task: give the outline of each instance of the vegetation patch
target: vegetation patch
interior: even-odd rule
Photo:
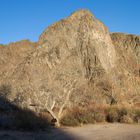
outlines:
[[[105,112],[95,110],[95,108],[81,108],[75,107],[73,108],[68,110],[66,114],[62,117],[60,122],[61,122],[62,125],[72,126],[76,126],[84,124],[92,124],[98,122],[104,122],[105,120]]]
[[[67,109],[69,110],[65,113],[61,119],[60,123],[63,125],[70,126],[78,126],[82,124],[92,124],[100,122],[107,122],[112,123],[117,122],[122,123],[126,123],[130,124],[135,123],[140,123],[140,109],[137,109],[117,106],[113,105],[115,106],[110,106],[106,107],[100,106],[97,107],[93,106],[92,108],[92,106],[85,108],[75,107],[71,109]]]

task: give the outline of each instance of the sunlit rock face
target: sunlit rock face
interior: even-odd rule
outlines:
[[[117,67],[119,71],[119,77],[118,79],[121,91],[120,94],[120,99],[123,102],[131,104],[135,104],[139,102],[140,102],[140,80],[140,37],[135,35],[130,35],[122,33],[111,33],[110,35],[116,52],[118,57],[117,58]]]
[[[120,34],[110,34],[106,26],[98,20],[87,10],[80,10],[75,12],[70,16],[55,23],[50,26],[40,35],[38,43],[18,47],[14,45],[10,47],[0,47],[0,59],[1,77],[0,82],[1,86],[6,85],[10,90],[6,97],[12,102],[22,107],[26,107],[36,111],[44,110],[48,110],[51,114],[57,118],[61,117],[64,111],[67,107],[71,107],[79,105],[82,106],[86,106],[89,104],[123,104],[121,103],[132,104],[139,102],[139,90],[139,46],[140,42],[139,37]],[[18,53],[14,53],[18,51]]]
[[[59,89],[61,90],[59,95],[63,92],[61,91],[63,88],[65,91],[65,87],[70,81],[70,86],[68,90],[72,90],[71,98],[72,106],[74,103],[79,104],[87,104],[91,99],[91,102],[105,103],[111,101],[106,101],[106,99],[102,96],[106,96],[101,91],[104,85],[110,87],[112,83],[108,83],[108,79],[113,79],[111,74],[116,66],[116,53],[109,33],[107,28],[99,21],[88,11],[84,10],[81,10],[74,13],[69,17],[58,22],[49,27],[44,31],[40,37],[39,42],[42,47],[47,52],[48,56],[46,59],[46,63],[50,72],[48,72],[49,74],[53,73],[51,77],[53,84],[48,87],[53,86],[59,85],[57,88],[57,94]],[[55,78],[59,76],[59,78]],[[92,96],[92,98],[88,97]],[[110,93],[110,88],[109,90]]]

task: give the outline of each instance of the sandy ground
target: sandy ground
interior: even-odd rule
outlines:
[[[54,129],[50,132],[27,132],[9,131],[0,131],[0,140],[140,140],[140,125],[136,125],[120,124],[97,124],[95,125],[88,125],[80,127],[68,127],[56,129]]]

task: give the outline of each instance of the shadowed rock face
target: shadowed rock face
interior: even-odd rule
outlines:
[[[1,77],[0,82],[1,85],[10,85],[12,88],[12,92],[6,97],[22,107],[26,107],[35,111],[48,110],[54,118],[59,119],[67,107],[72,107],[76,105],[85,106],[91,103],[104,104],[112,104],[116,103],[121,104],[123,103],[132,104],[139,101],[139,71],[139,50],[140,38],[136,36],[120,34],[110,34],[106,26],[98,20],[87,10],[79,10],[68,17],[55,23],[46,29],[41,35],[38,42],[39,46],[31,44],[30,47],[23,47],[21,44],[21,49],[19,52],[15,53],[19,48],[14,46],[8,47],[0,47],[0,66],[1,70],[0,73]]]

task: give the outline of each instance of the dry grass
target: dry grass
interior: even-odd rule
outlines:
[[[107,106],[95,105],[91,105],[88,107],[82,108],[78,107],[74,107],[74,108],[68,110],[65,115],[61,118],[61,123],[62,125],[71,126],[77,126],[83,124],[88,124],[100,122],[107,122],[114,123],[112,122],[127,123],[140,123],[140,109],[137,109],[118,106]]]
[[[96,108],[95,110],[95,107],[83,108],[78,107],[74,107],[74,108],[68,110],[66,114],[62,117],[61,122],[62,125],[72,126],[76,126],[84,124],[94,123],[99,122],[104,122],[105,120],[105,114],[104,110],[99,110],[99,107],[98,109]]]

